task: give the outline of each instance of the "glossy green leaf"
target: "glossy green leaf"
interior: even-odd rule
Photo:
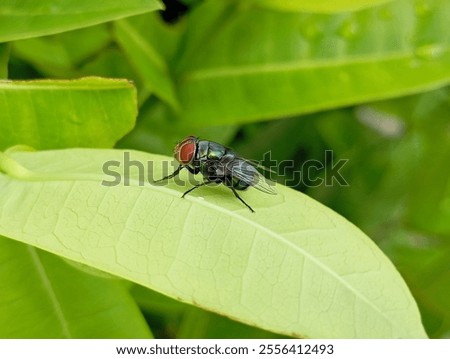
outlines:
[[[193,11],[189,19],[182,53],[177,63],[178,90],[183,110],[181,117],[192,125],[238,123],[277,118],[409,94],[443,86],[450,82],[450,43],[448,35],[450,31],[450,2],[443,0],[406,1],[400,0],[352,13],[328,15],[297,13],[281,13],[258,8],[244,8],[233,2],[207,2]]]
[[[42,149],[66,147],[69,142],[72,146],[95,147],[110,147],[134,126],[137,111],[136,104],[136,92],[134,86],[126,80],[115,80],[90,77],[77,80],[5,81],[0,81],[0,138],[1,148],[5,148],[19,143]]]
[[[85,274],[70,266],[51,254],[6,238],[0,237],[0,312],[0,338],[150,338],[151,334],[141,313],[125,288],[118,280],[105,279]]]
[[[104,1],[94,0],[41,0],[13,1],[9,0],[0,2],[0,42],[15,40],[20,39],[52,34],[94,25],[101,23],[147,12],[157,10],[162,8],[161,2],[157,0],[129,0],[125,1],[115,0]]]
[[[225,187],[200,189],[183,199],[179,198],[187,187],[172,182],[167,186],[156,186],[145,182],[146,173],[150,179],[162,177],[161,165],[169,158],[138,152],[129,152],[128,163],[124,151],[73,149],[57,151],[29,152],[10,151],[1,155],[0,164],[0,234],[13,238],[70,259],[133,281],[170,296],[275,332],[304,337],[353,338],[420,338],[426,336],[415,303],[402,279],[390,262],[369,238],[339,215],[301,193],[278,185],[278,196],[270,196],[253,189],[242,194],[257,212],[251,214]],[[118,175],[124,180],[120,185],[111,186]],[[130,170],[129,183],[123,177],[125,167]],[[184,173],[180,179],[188,179]]]
[[[8,44],[0,44],[0,79],[6,79],[8,76],[8,65],[10,49],[10,45]]]
[[[115,23],[115,29],[116,39],[129,59],[130,63],[134,65],[135,70],[139,73],[147,89],[155,93],[156,95],[176,109],[180,106],[176,97],[174,85],[169,74],[169,70],[164,58],[159,54],[149,41],[146,40],[145,35],[140,33],[137,28],[135,28],[130,20],[122,20]]]
[[[348,11],[358,10],[364,8],[379,5],[393,0],[314,0],[251,0],[255,5],[269,8],[269,9],[285,11],[298,11],[313,12],[328,13]]]

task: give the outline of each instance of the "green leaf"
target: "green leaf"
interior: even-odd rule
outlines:
[[[132,26],[132,30],[139,33],[139,36],[143,38],[144,41],[168,63],[172,62],[177,55],[178,48],[181,44],[180,43],[181,38],[185,29],[185,22],[178,22],[175,24],[167,24],[162,18],[159,13],[153,12],[140,15],[127,19],[128,25]]]
[[[285,11],[297,11],[312,12],[329,13],[347,11],[357,10],[382,4],[393,0],[319,0],[321,1],[313,0],[251,0],[255,5],[271,9]]]
[[[8,76],[8,65],[10,50],[10,45],[8,44],[0,44],[0,79],[5,78],[5,80]]]
[[[180,108],[177,100],[173,83],[170,76],[168,67],[164,59],[155,49],[150,42],[146,40],[145,35],[140,33],[133,25],[131,21],[126,20],[122,20],[115,23],[115,32],[116,38],[131,63],[139,74],[147,89],[155,93],[156,95],[176,109]]]
[[[1,292],[8,295],[0,305],[0,337],[40,338],[44,337],[107,338],[145,338],[152,335],[133,301],[120,283],[102,280],[78,271],[47,254],[30,247],[20,246],[10,240],[2,239],[0,243],[0,274],[2,286]],[[0,121],[0,127],[4,125],[0,138],[0,147],[19,142],[26,142],[42,148],[53,148],[69,146],[88,146],[111,145],[134,125],[136,111],[135,89],[127,81],[90,78],[77,81],[14,82],[2,82],[5,102],[12,111],[12,116],[5,115],[6,121]],[[20,100],[34,106],[23,109]],[[17,126],[22,120],[25,130],[19,131]],[[34,116],[21,116],[25,113],[34,114]],[[12,323],[12,317],[21,319]],[[21,300],[8,300],[13,296]],[[54,130],[60,128],[60,135]],[[12,128],[8,123],[16,123]],[[99,108],[104,110],[98,115]]]
[[[138,104],[142,104],[152,93],[143,85],[141,80],[137,74],[129,65],[128,61],[123,53],[117,49],[108,49],[103,51],[97,56],[90,61],[86,63],[76,72],[79,77],[90,76],[97,76],[117,78],[125,78],[133,82],[137,90]]]
[[[101,25],[50,36],[28,39],[14,42],[13,55],[31,64],[35,67],[42,73],[50,77],[58,77],[65,78],[72,77],[80,63],[93,56],[100,50],[108,45],[111,40],[111,37],[107,26],[103,24]]]
[[[271,331],[296,336],[318,338],[417,338],[426,337],[416,305],[401,277],[390,262],[368,237],[336,213],[302,194],[278,185],[278,196],[270,196],[253,189],[241,195],[257,212],[251,213],[225,188],[203,188],[183,199],[181,195],[188,187],[171,182],[169,186],[155,186],[145,182],[145,173],[152,179],[162,177],[162,164],[169,158],[138,152],[129,152],[128,163],[124,151],[72,149],[56,151],[28,152],[9,151],[0,158],[0,234],[7,236],[78,262],[133,281],[175,298]],[[128,185],[100,185],[113,180],[112,170],[122,179],[128,168],[131,172]],[[145,171],[139,170],[137,162],[141,163]],[[187,174],[183,173],[180,179],[187,180]]]
[[[75,80],[8,81],[0,81],[0,140],[1,148],[5,148],[18,143],[41,149],[66,147],[69,142],[72,146],[99,147],[110,147],[125,134],[133,128],[136,116],[136,92],[134,86],[126,80],[96,78],[92,77]]]
[[[163,7],[160,1],[156,0],[130,0],[126,1],[114,0],[109,0],[108,2],[97,0],[43,0],[37,1],[29,0],[20,2],[14,1],[9,1],[0,3],[0,42],[28,38],[57,33],[93,25],[130,16],[160,9]]]
[[[118,280],[109,280],[82,273],[65,263],[55,256],[32,247],[4,238],[0,236],[0,307],[0,338],[150,338],[151,334],[141,313],[125,288]]]
[[[194,10],[189,18],[184,44],[177,66],[178,91],[183,110],[181,117],[191,125],[238,123],[289,116],[414,93],[442,86],[450,82],[450,38],[450,2],[443,0],[428,0],[417,2],[401,0],[356,12],[331,15],[296,13],[281,13],[255,8],[244,8],[232,2],[219,3],[210,1]]]

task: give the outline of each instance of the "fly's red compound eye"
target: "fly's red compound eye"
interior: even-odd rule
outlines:
[[[180,163],[184,165],[186,165],[192,162],[195,153],[196,143],[196,138],[192,136],[185,139],[175,147],[174,154],[175,159]]]

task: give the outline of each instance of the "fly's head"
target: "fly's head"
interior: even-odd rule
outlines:
[[[180,164],[185,165],[191,165],[194,160],[197,144],[197,137],[193,136],[189,136],[179,143],[178,143],[174,149],[174,157]]]

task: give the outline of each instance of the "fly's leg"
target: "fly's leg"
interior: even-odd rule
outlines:
[[[193,187],[185,192],[184,193],[181,198],[182,198],[186,197],[184,196],[196,189],[202,186],[215,182],[216,181],[208,180],[210,181],[206,181]]]
[[[179,165],[179,167],[170,175],[164,177],[160,179],[155,181],[154,183],[157,183],[167,179],[170,179],[178,175],[181,170],[185,166]]]
[[[184,168],[185,168],[191,173],[195,175],[196,174],[201,170],[197,168],[192,168],[188,166],[180,165],[179,166],[171,175],[169,175],[164,177],[160,179],[155,181],[154,183],[157,183],[167,179],[170,179],[178,175],[180,171]]]
[[[194,174],[194,175],[199,173],[200,172],[200,168],[196,167],[194,168],[188,167],[190,166],[185,166],[185,167],[190,173]]]
[[[229,187],[233,192],[236,197],[253,213],[255,213],[255,212],[250,205],[249,205],[241,198],[237,192],[233,187]]]
[[[225,178],[226,185],[231,189],[236,197],[237,198],[253,213],[255,213],[255,212],[250,205],[249,205],[241,198],[237,192],[234,187],[232,187],[231,181],[227,178]]]

